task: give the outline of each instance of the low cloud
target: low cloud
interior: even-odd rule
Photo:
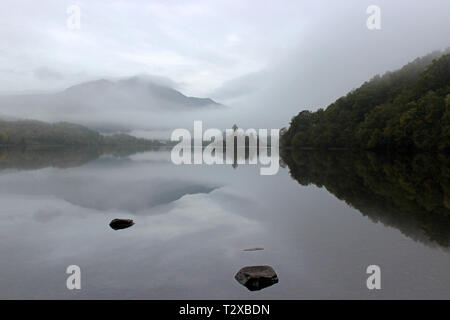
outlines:
[[[64,78],[64,76],[60,73],[59,72],[48,67],[43,66],[36,69],[35,69],[33,73],[35,77],[41,80],[59,80]]]

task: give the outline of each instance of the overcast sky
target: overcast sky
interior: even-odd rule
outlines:
[[[170,78],[179,90],[188,95],[212,97],[238,110],[239,117],[255,120],[258,125],[282,125],[302,109],[316,109],[324,106],[376,74],[399,67],[419,56],[450,46],[450,0],[413,1],[409,0],[284,1],[242,0],[169,1],[129,0],[69,1],[59,0],[1,0],[0,5],[0,92],[10,92],[59,89],[90,79],[132,76],[136,74],[149,74]],[[381,8],[381,30],[369,30],[366,25],[368,6],[374,4]],[[67,8],[75,3],[81,10],[81,29],[69,29]]]

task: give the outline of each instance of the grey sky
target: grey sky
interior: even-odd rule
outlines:
[[[413,1],[409,0],[284,1],[240,0],[168,1],[126,0],[78,1],[48,0],[1,0],[0,8],[0,92],[55,90],[87,80],[107,77],[121,77],[143,74],[156,75],[171,79],[179,90],[188,95],[209,96],[227,104],[233,109],[228,118],[242,119],[242,125],[265,126],[284,126],[293,115],[304,108],[315,109],[323,107],[376,74],[397,68],[417,57],[450,46],[450,0]],[[371,3],[381,7],[381,30],[368,30],[366,9]],[[81,9],[81,30],[71,30],[66,26],[68,5],[77,4]]]
[[[180,83],[188,93],[200,95],[213,89],[229,79],[265,68],[272,59],[294,43],[303,23],[307,5],[299,6],[294,3],[280,6],[275,2],[247,1],[60,1],[27,1],[7,0],[0,3],[0,11],[2,47],[0,65],[2,69],[1,85],[4,90],[43,89],[60,85],[33,78],[33,70],[44,66],[67,75],[67,83],[90,77],[109,76],[125,76],[141,73],[155,74],[171,78]],[[71,30],[66,27],[67,7],[76,3],[81,9],[81,30]],[[5,74],[5,69],[14,70],[16,75]]]

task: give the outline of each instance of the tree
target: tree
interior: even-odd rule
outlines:
[[[302,111],[291,120],[289,128],[281,133],[281,145],[285,147],[326,149],[335,148],[408,151],[421,150],[450,150],[450,144],[449,140],[450,130],[449,124],[450,116],[449,106],[450,100],[450,49],[442,55],[434,53],[416,60],[397,71],[389,72],[382,76],[378,76],[367,82],[357,89],[340,98],[326,108],[313,112],[306,110]]]

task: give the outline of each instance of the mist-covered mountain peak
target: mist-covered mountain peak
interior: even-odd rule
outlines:
[[[195,114],[222,109],[222,105],[209,98],[189,97],[175,89],[176,84],[165,78],[146,75],[138,75],[130,77],[117,79],[101,79],[83,82],[69,87],[61,91],[54,93],[23,94],[0,96],[0,109],[3,116],[18,119],[34,119],[53,122],[60,121],[65,121],[83,124],[96,129],[114,127],[125,127],[129,129],[143,128],[159,126],[163,123],[170,124],[176,119],[187,118]]]
[[[116,101],[121,101],[127,104],[131,103],[137,106],[147,105],[151,108],[162,108],[168,110],[174,109],[210,107],[218,107],[222,105],[209,98],[204,98],[190,97],[183,94],[172,87],[175,83],[170,83],[168,79],[142,74],[117,80],[100,79],[81,83],[70,87],[57,94],[61,97],[67,96],[88,102],[92,99],[113,100],[112,103]]]

